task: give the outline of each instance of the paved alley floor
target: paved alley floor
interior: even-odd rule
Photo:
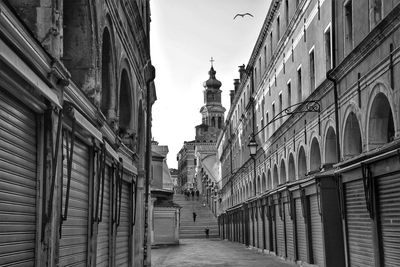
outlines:
[[[179,245],[175,246],[161,247],[152,249],[152,267],[194,267],[215,266],[220,267],[224,266],[241,267],[276,267],[278,266],[289,267],[298,266],[293,263],[289,263],[282,260],[277,257],[264,254],[258,252],[254,249],[248,249],[242,244],[235,243],[218,239],[181,239]]]

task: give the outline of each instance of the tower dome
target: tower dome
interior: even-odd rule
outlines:
[[[206,88],[212,88],[219,89],[222,85],[222,83],[218,80],[217,80],[215,76],[216,72],[213,67],[212,65],[211,68],[209,72],[208,71],[209,77],[209,79],[208,80],[204,82],[203,86]]]

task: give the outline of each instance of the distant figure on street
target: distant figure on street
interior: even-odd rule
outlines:
[[[197,201],[199,201],[199,190],[197,188],[196,193]]]
[[[194,211],[193,213],[193,220],[195,223],[197,215]]]
[[[188,191],[186,190],[184,191],[185,199],[188,200]]]
[[[209,238],[209,228],[205,228],[206,239],[207,238]]]
[[[194,190],[191,190],[192,201],[193,199],[194,201],[194,193],[195,195]]]

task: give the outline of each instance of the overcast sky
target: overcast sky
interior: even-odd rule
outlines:
[[[225,116],[229,109],[229,90],[233,90],[233,79],[238,78],[238,65],[247,64],[270,4],[270,0],[151,0],[151,52],[152,62],[156,69],[156,82],[157,100],[153,107],[153,137],[161,145],[169,145],[168,164],[169,168],[177,168],[176,155],[182,147],[184,141],[192,141],[195,137],[195,126],[201,123],[200,108],[204,105],[203,98],[203,82],[207,80],[211,56],[215,60],[213,64],[216,71],[216,78],[222,82],[222,103],[226,110]],[[250,12],[254,17],[249,16],[233,18],[238,13],[245,13]]]

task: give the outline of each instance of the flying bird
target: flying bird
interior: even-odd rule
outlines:
[[[242,14],[236,14],[233,19],[237,19],[235,18],[239,16],[243,17],[247,15],[253,17],[253,15],[249,13],[244,13]]]

